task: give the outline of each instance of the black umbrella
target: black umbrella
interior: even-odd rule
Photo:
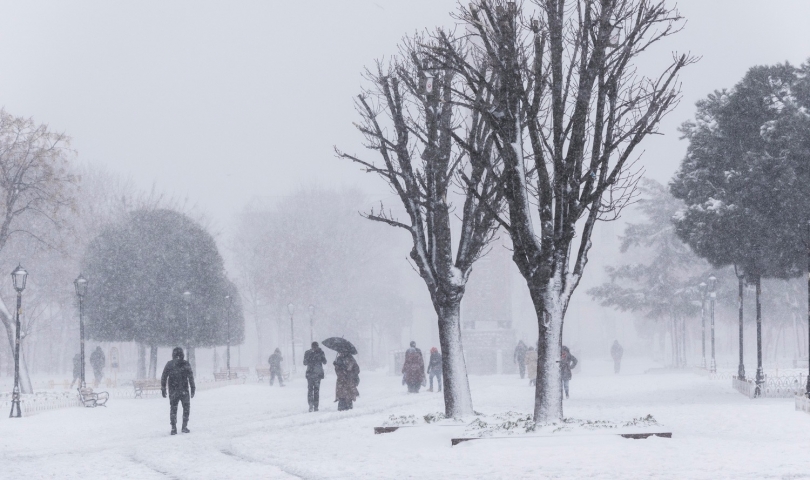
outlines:
[[[354,355],[358,354],[357,350],[353,344],[347,340],[341,337],[330,337],[322,342],[323,345],[327,347],[340,353],[344,353]]]

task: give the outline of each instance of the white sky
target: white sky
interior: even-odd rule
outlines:
[[[0,1],[0,104],[13,114],[31,116],[71,135],[81,159],[133,178],[145,188],[155,182],[159,188],[188,199],[210,215],[220,227],[230,224],[229,217],[256,196],[279,196],[313,180],[325,185],[359,185],[373,195],[386,195],[387,189],[380,181],[333,157],[332,146],[359,153],[359,138],[351,124],[355,117],[351,101],[361,85],[360,70],[378,57],[392,53],[403,34],[450,21],[447,13],[454,8],[455,0],[290,0],[286,1],[193,2],[86,2]],[[664,136],[646,142],[643,163],[651,177],[666,182],[685,152],[675,127],[693,114],[693,103],[715,89],[732,86],[750,66],[787,61],[799,64],[810,57],[810,0],[692,0],[678,2],[682,14],[690,20],[685,31],[661,46],[665,50],[689,51],[704,58],[682,75],[684,102],[662,125]]]

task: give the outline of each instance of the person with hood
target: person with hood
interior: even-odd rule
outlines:
[[[527,371],[527,375],[529,379],[529,385],[532,386],[536,384],[537,368],[537,350],[533,347],[529,347],[526,353],[525,358],[525,362]]]
[[[81,356],[78,352],[73,358],[73,379],[70,386],[71,390],[76,381],[79,380],[79,385],[81,388],[81,365],[82,367],[81,360]]]
[[[438,392],[442,392],[442,357],[436,347],[432,347],[430,351],[431,353],[427,371],[430,381],[430,386],[428,391],[433,392],[433,384],[434,376],[437,380]]]
[[[166,365],[161,377],[161,391],[163,398],[167,398],[167,385],[170,402],[170,413],[171,435],[177,434],[176,424],[178,403],[182,403],[183,409],[183,414],[182,433],[190,433],[187,427],[189,418],[190,408],[190,398],[194,397],[196,388],[192,369],[190,363],[184,359],[183,349],[180,347],[174,347],[172,354],[172,359]]]
[[[309,412],[318,411],[319,401],[319,391],[320,383],[324,376],[323,365],[327,363],[325,354],[319,346],[318,342],[312,342],[311,349],[305,352],[304,357],[303,364],[307,367],[305,376],[308,384],[308,392],[307,396],[309,407]]]
[[[284,386],[283,382],[281,365],[283,358],[279,348],[276,348],[273,354],[268,358],[268,362],[270,366],[270,374],[269,385],[272,386],[275,378],[278,378],[279,384],[282,388]]]
[[[569,382],[572,377],[572,371],[576,366],[578,362],[576,358],[571,354],[569,348],[566,346],[562,346],[560,365],[561,371],[562,385],[565,395],[565,399],[569,398]]]
[[[520,340],[517,345],[514,352],[513,358],[513,362],[518,364],[520,377],[522,380],[525,376],[525,372],[526,366],[525,359],[526,353],[528,349],[524,342]]]
[[[104,354],[100,346],[97,346],[90,356],[90,362],[93,369],[94,377],[94,386],[97,388],[103,376],[103,369],[105,365],[106,359]]]
[[[343,411],[353,409],[353,403],[359,395],[358,387],[359,383],[359,375],[360,371],[359,366],[354,358],[350,353],[344,352],[340,352],[333,363],[337,377],[336,386],[336,400],[338,403],[338,410]]]
[[[619,374],[620,370],[621,361],[623,354],[623,347],[619,344],[618,340],[614,340],[614,342],[611,348],[611,355],[614,361],[614,370],[615,374]]]
[[[402,370],[404,376],[404,380],[408,387],[408,393],[418,393],[425,380],[425,366],[421,350],[417,348],[415,342],[411,340],[410,347],[406,352]]]

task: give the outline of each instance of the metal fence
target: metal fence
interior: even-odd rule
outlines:
[[[748,379],[742,380],[735,376],[732,379],[732,387],[736,390],[750,398],[764,397],[765,398],[788,398],[805,394],[805,378],[803,374],[780,376],[766,376],[762,384],[758,386],[754,380]]]

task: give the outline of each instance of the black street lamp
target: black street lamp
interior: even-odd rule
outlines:
[[[87,281],[81,273],[74,282],[76,293],[78,297],[79,303],[80,336],[80,348],[81,368],[80,373],[81,387],[83,390],[86,386],[85,369],[85,339],[83,315],[83,298],[86,293],[87,287]]]
[[[21,328],[20,320],[21,308],[21,296],[26,284],[28,273],[19,264],[11,273],[14,287],[17,293],[16,327],[15,338],[15,349],[14,353],[15,369],[15,373],[11,407],[10,418],[21,418],[19,375],[20,334]]]
[[[230,294],[225,297],[229,302],[227,316],[227,333],[226,356],[226,366],[228,374],[228,378],[230,379],[230,344],[231,340],[230,323],[230,319],[232,312],[233,299]]]
[[[738,374],[737,376],[739,380],[745,380],[744,355],[744,329],[743,327],[744,311],[743,297],[744,293],[744,277],[738,275],[738,310],[739,332],[739,357]]]
[[[704,281],[699,284],[699,289],[701,296],[701,315],[702,337],[702,367],[705,369],[707,365],[706,362],[706,339],[705,316],[705,306],[707,290],[707,285]]]
[[[314,312],[315,308],[314,305],[310,304],[308,308],[309,309],[310,319],[310,334],[311,340],[310,338],[311,343],[314,342],[313,324]]]
[[[708,279],[708,288],[710,300],[711,331],[711,356],[710,373],[716,373],[715,345],[715,313],[716,291],[716,286],[717,278],[712,274]]]
[[[186,307],[186,320],[187,324],[186,335],[186,347],[187,359],[190,363],[191,358],[190,357],[190,309],[191,299],[192,295],[190,291],[186,291],[182,294]]]
[[[295,355],[294,344],[294,330],[293,317],[295,309],[295,305],[292,303],[288,303],[288,311],[290,315],[291,339],[291,345],[292,367],[292,372],[295,373],[296,371]]]

